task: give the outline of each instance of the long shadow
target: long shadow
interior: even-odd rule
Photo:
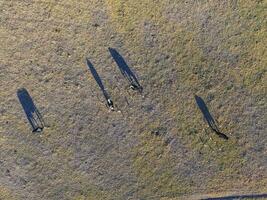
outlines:
[[[125,60],[124,59],[119,53],[116,49],[112,48],[108,47],[110,53],[117,64],[120,70],[120,71],[124,77],[128,80],[132,87],[136,88],[137,89],[141,92],[142,92],[142,88],[143,89],[138,80],[136,76],[129,67]]]
[[[228,136],[221,132],[219,130],[215,122],[215,121],[211,115],[203,99],[200,97],[196,95],[195,94],[195,99],[198,106],[202,113],[210,128],[220,137],[224,139],[228,140]]]
[[[87,65],[92,74],[94,78],[101,90],[107,102],[107,106],[112,110],[114,109],[112,100],[111,100],[110,96],[107,92],[103,84],[101,79],[93,65],[89,60],[90,59],[86,58]]]
[[[86,58],[87,65],[92,74],[94,78],[101,90],[106,100],[108,100],[110,97],[106,90],[105,89],[105,88],[100,77],[97,72],[93,65],[89,60],[90,59]]]
[[[267,194],[253,194],[249,195],[236,195],[232,196],[218,197],[212,198],[200,199],[203,200],[227,200],[242,199],[258,199],[263,198],[261,199],[265,198],[263,199],[267,198]]]
[[[28,92],[25,88],[22,88],[17,90],[17,96],[20,102],[28,120],[32,128],[32,132],[40,132],[43,130],[44,126],[44,122],[42,117],[39,111],[36,107],[31,97]]]

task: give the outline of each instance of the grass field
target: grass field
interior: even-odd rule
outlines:
[[[267,16],[267,0],[205,0],[201,1],[141,0],[57,0],[0,0],[0,194],[0,200],[19,199],[35,200],[39,199],[108,200],[158,200],[198,199],[210,197],[267,193],[267,118],[266,114]],[[42,134],[33,134],[16,95],[17,90],[22,87],[26,88],[43,116],[46,126]],[[109,46],[117,50],[137,76],[144,89],[144,98],[139,94],[128,89],[128,85],[108,51]],[[116,106],[122,112],[111,112],[106,108],[103,96],[86,65],[86,56],[92,62]],[[229,140],[220,139],[208,126],[195,102],[195,94],[204,100],[222,132],[228,136]]]

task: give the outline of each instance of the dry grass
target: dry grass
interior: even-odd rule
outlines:
[[[1,44],[0,57],[0,199],[165,199],[198,199],[202,195],[210,193],[220,193],[229,194],[239,192],[243,194],[262,192],[267,192],[266,141],[266,48],[266,1],[224,1],[176,1],[136,0],[78,1],[69,0],[53,1],[15,1],[1,0],[0,5],[0,40]],[[47,126],[42,135],[32,134],[16,96],[16,89],[26,87],[42,114]],[[117,49],[137,74],[144,89],[145,98],[126,89],[127,84],[120,74],[108,51],[108,46]],[[104,101],[96,84],[85,65],[85,57],[89,57],[97,70],[116,105],[123,113],[109,113],[104,105]],[[230,141],[223,141],[210,131],[195,103],[195,93],[204,99],[222,131],[230,137]],[[158,130],[159,135],[155,136],[152,132]],[[126,103],[125,96],[130,104]]]

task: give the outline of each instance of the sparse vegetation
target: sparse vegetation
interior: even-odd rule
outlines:
[[[148,0],[97,0],[87,1],[59,0],[35,1],[1,0],[0,5],[0,101],[0,199],[73,199],[78,200],[103,199],[164,199],[198,199],[204,195],[218,196],[236,194],[267,193],[266,134],[266,84],[267,2],[263,0],[170,1]],[[25,87],[43,116],[46,126],[42,135],[32,134],[16,95],[17,88]],[[117,49],[137,76],[144,89],[144,98],[133,91],[128,90],[127,83],[120,73],[108,50],[108,46]],[[220,129],[230,137],[229,141],[222,140],[208,128],[194,100],[195,93],[203,98]],[[90,58],[115,104],[123,113],[108,112],[102,94],[88,70],[85,61],[86,57]]]

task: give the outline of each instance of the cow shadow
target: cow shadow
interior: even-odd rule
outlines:
[[[106,90],[101,79],[93,65],[88,58],[86,58],[86,62],[89,69],[91,73],[98,85],[103,94],[104,97],[107,103],[107,106],[111,108],[112,110],[113,108],[113,103],[110,97],[110,96]]]
[[[88,58],[86,59],[87,65],[90,71],[101,90],[106,100],[108,100],[110,97],[105,88],[100,77],[97,72],[93,65],[89,60]]]
[[[20,102],[28,120],[32,128],[32,132],[41,132],[44,128],[44,122],[42,116],[37,108],[34,103],[31,97],[28,92],[25,88],[22,88],[17,90],[17,96]]]
[[[133,72],[128,65],[125,60],[116,49],[112,48],[109,47],[108,49],[111,55],[115,61],[122,75],[127,79],[130,84],[130,86],[132,89],[136,89],[140,92],[142,92],[143,88],[139,82],[136,76]]]
[[[202,113],[210,128],[220,137],[226,140],[230,139],[228,137],[228,136],[218,130],[220,129],[218,128],[214,119],[210,113],[209,110],[204,101],[202,98],[196,95],[195,94],[195,99],[198,106]]]

